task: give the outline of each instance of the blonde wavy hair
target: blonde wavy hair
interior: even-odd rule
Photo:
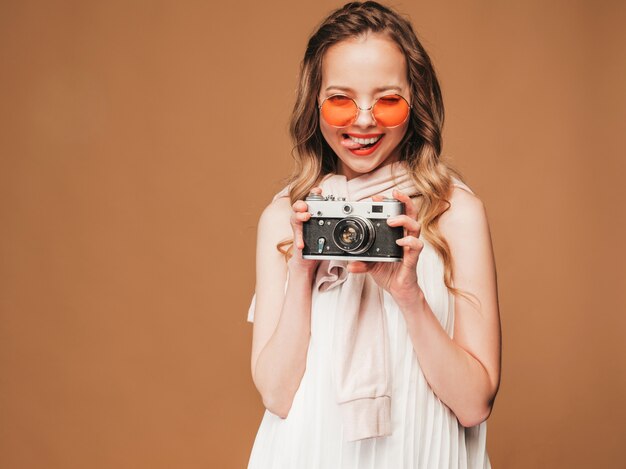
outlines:
[[[323,20],[309,39],[305,54],[300,69],[296,100],[290,122],[290,134],[293,141],[294,170],[288,181],[291,204],[305,198],[313,187],[319,184],[324,176],[337,171],[337,157],[323,137],[319,125],[319,114],[317,102],[322,76],[322,59],[329,47],[344,40],[370,33],[383,33],[397,44],[406,57],[412,107],[408,129],[400,145],[400,160],[405,162],[406,168],[421,198],[418,219],[421,225],[421,234],[434,248],[444,261],[444,283],[453,294],[468,295],[452,286],[453,268],[449,245],[439,231],[438,224],[439,218],[450,206],[448,198],[451,194],[453,177],[464,181],[459,171],[441,157],[444,108],[440,87],[430,58],[417,38],[410,22],[394,11],[374,1],[348,3],[333,12]],[[293,238],[278,243],[277,248],[288,260],[293,248]]]

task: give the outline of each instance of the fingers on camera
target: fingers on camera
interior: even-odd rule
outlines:
[[[424,245],[423,242],[414,236],[408,236],[399,239],[395,242],[401,246],[408,247],[415,251],[421,251]]]
[[[296,219],[301,222],[303,222],[307,221],[310,217],[311,216],[309,212],[297,212],[296,215]]]
[[[406,213],[409,217],[414,218],[417,216],[417,212],[411,198],[406,194],[394,188],[393,193],[394,198],[404,203],[405,207]]]
[[[306,203],[300,200],[297,200],[292,206],[292,207],[295,212],[301,212],[305,210],[306,210],[307,206]]]
[[[398,215],[388,219],[388,224],[391,226],[397,226],[401,225],[405,227],[408,232],[414,232],[419,234],[420,230],[420,224],[413,218],[407,215]]]

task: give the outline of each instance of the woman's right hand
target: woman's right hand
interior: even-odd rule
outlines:
[[[302,200],[297,200],[292,206],[292,214],[290,220],[294,237],[293,252],[287,264],[290,270],[294,270],[304,271],[308,273],[313,273],[317,267],[320,261],[312,259],[304,259],[302,256],[302,249],[304,248],[303,233],[303,223],[309,220],[311,216],[306,202]],[[319,195],[323,194],[320,187],[313,187],[310,192]]]

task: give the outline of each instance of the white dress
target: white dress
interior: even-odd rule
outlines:
[[[390,294],[384,291],[384,304],[389,336],[392,377],[391,420],[392,436],[366,439],[354,442],[345,441],[342,434],[343,428],[331,373],[331,353],[335,310],[341,286],[323,292],[314,290],[312,298],[311,335],[305,372],[287,418],[283,419],[266,410],[256,436],[249,461],[248,469],[481,469],[491,468],[486,449],[486,422],[467,428],[462,426],[449,408],[437,398],[424,377],[411,342],[402,313]],[[430,307],[450,337],[453,335],[454,313],[454,298],[443,282],[444,269],[442,260],[432,246],[421,236],[424,245],[417,266],[419,284]],[[248,315],[248,321],[253,322],[255,302],[254,296]],[[468,187],[459,182],[454,184],[471,192]]]

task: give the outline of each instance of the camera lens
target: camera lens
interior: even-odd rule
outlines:
[[[352,254],[359,254],[367,251],[374,241],[375,237],[375,231],[373,226],[369,220],[355,216],[342,219],[337,224],[333,232],[333,239],[336,245],[343,250]]]
[[[354,227],[346,226],[340,233],[341,239],[344,244],[349,245],[354,245],[354,243],[358,242],[359,237],[357,231]]]

